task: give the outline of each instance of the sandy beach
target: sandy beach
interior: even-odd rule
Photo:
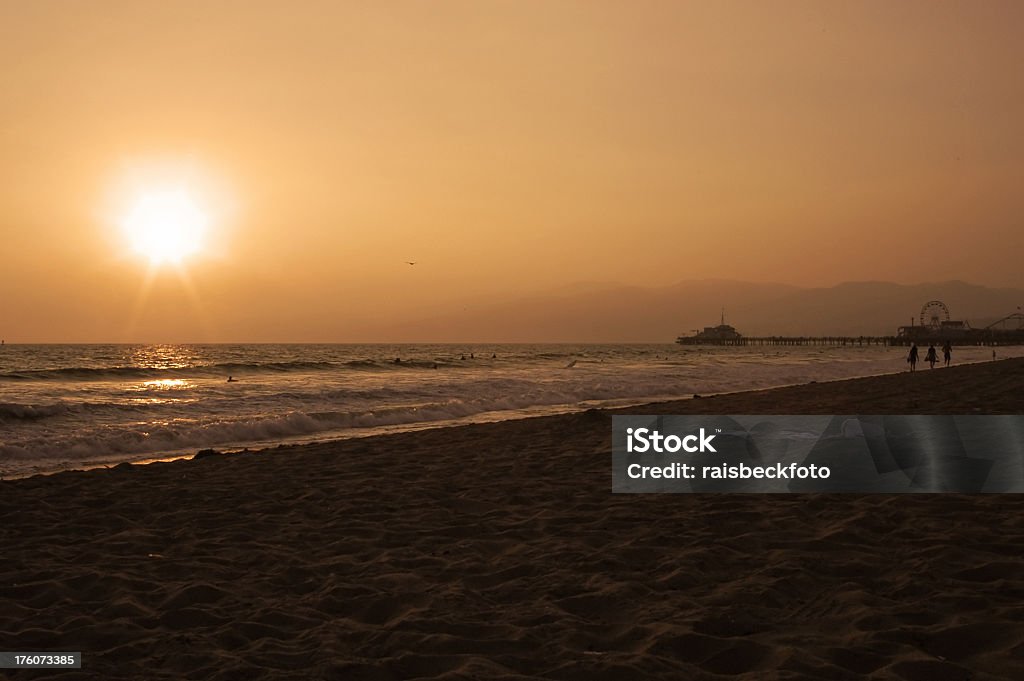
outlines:
[[[610,487],[611,412],[591,412],[449,428],[148,465],[133,465],[0,482],[0,650],[83,652],[82,670],[0,670],[3,679],[367,679],[834,679],[1024,679],[1024,499],[1011,495],[612,495]],[[1024,359],[1002,361],[649,405],[620,413],[797,414],[1012,414],[1024,412]]]

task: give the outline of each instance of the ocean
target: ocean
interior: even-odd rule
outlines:
[[[904,348],[860,347],[792,347],[724,348],[669,345],[387,345],[237,344],[201,345],[9,345],[0,346],[0,476],[9,477],[190,455],[203,448],[229,450],[370,435],[392,431],[507,419],[609,406],[623,406],[667,399],[893,372],[906,369]],[[991,348],[954,348],[955,363],[991,359]],[[1024,348],[999,348],[1000,357],[1024,355]]]

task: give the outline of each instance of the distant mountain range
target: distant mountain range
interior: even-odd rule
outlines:
[[[789,285],[756,283],[727,280],[696,280],[655,288],[602,284],[569,286],[554,292],[486,305],[479,304],[386,328],[386,337],[418,342],[670,342],[680,335],[691,335],[695,330],[719,324],[724,307],[725,321],[745,335],[891,335],[900,325],[917,324],[922,305],[931,300],[941,300],[949,307],[952,319],[966,320],[972,327],[982,327],[1024,306],[1024,289],[991,288],[958,281],[905,285],[883,282],[850,282],[827,288],[803,288]]]

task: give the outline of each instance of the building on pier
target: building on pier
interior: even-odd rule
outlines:
[[[718,344],[731,344],[742,339],[742,335],[732,326],[725,323],[724,318],[724,308],[723,308],[719,326],[710,327],[706,327],[701,331],[697,332],[694,336],[685,338],[692,341],[693,344],[699,344],[703,342],[708,342]],[[681,343],[685,339],[681,337],[677,341]]]

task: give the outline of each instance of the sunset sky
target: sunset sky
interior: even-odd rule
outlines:
[[[1024,40],[1024,2],[491,2],[184,2],[65,2],[0,0],[0,337],[23,341],[389,340],[374,335],[390,323],[443,309],[594,281],[654,286],[705,276],[821,287],[855,279],[913,283],[957,278],[992,286],[1020,286],[1024,181]],[[193,254],[157,265],[133,249],[132,214],[146,198],[177,191],[201,217],[203,237]]]

